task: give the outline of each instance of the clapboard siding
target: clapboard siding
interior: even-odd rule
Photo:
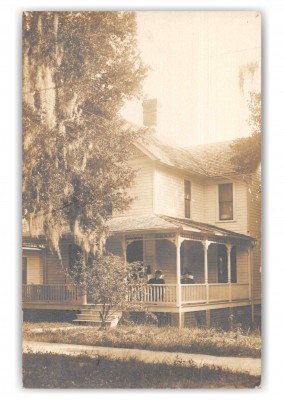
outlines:
[[[46,256],[46,278],[47,284],[66,284],[66,277],[64,269],[69,267],[69,245],[73,243],[71,238],[65,238],[60,241],[60,247],[62,260],[62,264],[56,252],[52,252],[51,250],[47,249]]]
[[[259,241],[253,250],[252,254],[253,274],[253,297],[256,301],[261,299],[261,247]]]
[[[167,215],[174,217],[185,218],[184,189],[184,181],[187,180],[191,182],[191,193],[190,214],[190,218],[197,221],[201,220],[203,214],[204,192],[203,185],[189,177],[174,172],[168,168],[156,167],[154,173],[154,195],[155,213]]]
[[[215,183],[208,182],[204,187],[204,207],[203,222],[221,227],[225,229],[231,230],[240,233],[247,234],[248,229],[247,218],[247,187],[245,183],[241,182],[234,182],[234,221],[219,221],[219,217],[218,213],[219,208],[218,203],[218,183],[224,183],[224,181],[214,182]],[[232,182],[231,180],[226,182]]]
[[[249,234],[257,240],[256,246],[254,248],[252,252],[253,274],[253,297],[257,300],[261,299],[261,193],[260,189],[261,181],[261,171],[260,166],[255,173],[251,177],[249,184],[250,189],[248,192],[248,228]]]
[[[248,283],[249,281],[249,257],[248,250],[245,248],[241,246],[237,246],[237,283]]]
[[[153,212],[153,164],[149,159],[145,158],[134,159],[136,160],[130,160],[129,163],[133,168],[136,173],[134,184],[128,189],[128,193],[133,200],[129,208],[122,213],[115,213],[114,216],[129,215],[135,215],[152,214]]]
[[[154,180],[155,184],[154,202],[155,206],[155,213],[162,214],[170,216],[184,218],[184,182],[183,178],[178,175],[175,175],[166,170],[159,168],[155,168],[155,176]]]
[[[195,221],[205,222],[203,221],[204,215],[204,185],[197,181],[191,179],[191,219]]]
[[[176,248],[174,244],[169,241],[165,240],[156,240],[156,267],[162,271],[166,284],[176,284]]]

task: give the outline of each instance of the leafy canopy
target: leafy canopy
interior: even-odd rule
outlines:
[[[257,167],[261,160],[261,94],[256,92],[250,92],[249,108],[250,112],[249,124],[251,128],[252,132],[249,137],[242,138],[235,140],[231,146],[233,153],[231,160],[239,173],[253,172]]]
[[[141,94],[141,85],[147,71],[140,57],[137,47],[135,14],[131,12],[32,12],[24,14],[23,25],[23,215],[30,223],[31,230],[35,218],[40,219],[43,226],[46,238],[60,256],[59,241],[65,231],[70,231],[76,243],[86,251],[95,253],[102,250],[106,234],[106,222],[112,210],[124,210],[132,201],[127,194],[127,188],[133,183],[134,173],[127,164],[133,142],[142,132],[126,125],[118,113],[125,101]]]
[[[125,262],[122,258],[111,254],[91,256],[86,260],[79,248],[72,266],[65,271],[67,275],[74,285],[79,287],[87,294],[88,302],[101,305],[100,315],[103,328],[108,316],[114,312],[129,309],[143,309],[143,295],[147,282],[145,271],[141,263],[137,262],[129,263]]]

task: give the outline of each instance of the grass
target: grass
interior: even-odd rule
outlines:
[[[120,326],[114,329],[105,330],[99,330],[95,327],[85,327],[75,326],[71,324],[51,323],[24,323],[23,328],[23,340],[48,342],[55,343],[67,343],[98,346],[144,349],[158,351],[210,354],[211,355],[228,356],[251,357],[257,358],[261,356],[261,339],[259,331],[246,333],[240,330],[225,331],[206,328],[188,328],[180,329],[172,327],[158,327],[141,325],[133,326]],[[56,329],[64,327],[69,329]],[[40,332],[37,328],[41,328]]]
[[[99,357],[95,358],[91,358],[84,355],[74,356],[28,353],[23,355],[23,385],[27,388],[252,388],[260,385],[260,377],[256,377],[243,373],[234,373],[219,367],[206,366],[198,367],[192,361],[188,364],[181,363],[178,359],[174,365],[160,364],[147,364],[135,359],[124,361]]]

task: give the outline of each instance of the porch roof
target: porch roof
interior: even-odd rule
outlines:
[[[204,236],[209,237],[213,237],[239,239],[249,241],[255,241],[255,239],[247,235],[241,234],[212,225],[187,219],[171,217],[163,215],[150,214],[148,215],[114,217],[107,223],[111,234],[117,234],[128,233],[157,232],[172,232],[188,234],[192,233],[194,235],[204,238]]]

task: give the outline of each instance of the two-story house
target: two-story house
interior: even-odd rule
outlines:
[[[120,215],[114,215],[109,222],[110,235],[106,244],[106,249],[130,262],[139,260],[148,266],[149,271],[161,270],[165,281],[164,285],[148,285],[142,298],[149,312],[163,313],[171,324],[181,327],[196,324],[227,324],[231,321],[254,320],[259,314],[261,292],[260,227],[261,209],[259,189],[260,169],[239,175],[230,161],[231,154],[230,141],[186,148],[174,148],[163,143],[153,135],[135,145],[132,157],[129,161],[136,171],[135,185],[129,191],[134,200],[130,208]],[[58,258],[45,247],[44,243],[24,235],[23,260],[23,310],[79,310],[88,301],[67,283]],[[145,101],[144,106],[144,124],[150,126],[156,122],[155,101]],[[67,235],[61,241],[63,264],[69,265],[73,245]],[[194,283],[184,284],[181,277],[187,272],[194,276]]]

